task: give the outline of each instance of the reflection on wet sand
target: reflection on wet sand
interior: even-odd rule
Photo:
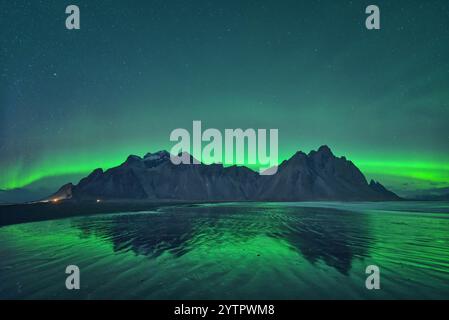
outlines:
[[[232,243],[243,248],[250,239],[260,236],[266,236],[288,242],[292,249],[296,250],[312,264],[320,260],[345,275],[349,272],[354,257],[361,258],[366,257],[372,241],[369,231],[367,218],[362,214],[327,208],[311,208],[261,205],[255,206],[240,207],[222,205],[216,206],[199,205],[168,208],[152,213],[102,216],[76,219],[73,222],[74,226],[80,229],[83,237],[94,235],[112,242],[115,253],[132,250],[136,254],[154,258],[167,251],[175,256],[180,257],[200,244],[212,246],[220,246]],[[227,244],[223,242],[226,237]]]
[[[81,237],[95,236],[109,240],[113,245],[114,252],[122,252],[131,250],[138,255],[143,255],[151,257],[156,257],[160,255],[165,251],[169,251],[176,256],[181,256],[188,250],[184,245],[185,241],[192,236],[192,229],[191,220],[184,219],[180,216],[168,214],[132,214],[128,215],[120,215],[100,216],[93,218],[81,219],[73,221],[73,226],[79,228],[82,232]]]
[[[449,203],[409,202],[387,203],[239,203],[165,206],[139,213],[126,212],[20,224],[0,228],[0,299],[188,299],[447,299],[449,295],[447,284],[449,280]],[[82,271],[82,290],[70,291],[65,288],[65,266],[74,264]],[[365,268],[373,263],[381,268],[381,290],[367,290]]]
[[[345,212],[328,208],[305,208],[297,207],[288,209],[296,216],[299,215],[301,219],[292,219],[287,225],[277,236],[288,240],[291,245],[298,249],[309,262],[315,263],[321,259],[329,266],[333,267],[341,273],[347,275],[351,267],[352,261],[355,257],[360,258],[368,257],[369,249],[372,245],[373,240],[370,235],[367,217],[363,214],[351,212]]]

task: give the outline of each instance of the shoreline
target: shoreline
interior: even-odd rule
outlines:
[[[37,202],[21,204],[0,204],[0,228],[5,226],[26,223],[69,218],[102,214],[126,212],[136,212],[148,210],[152,210],[164,207],[183,205],[212,204],[239,203],[291,203],[291,201],[244,201],[240,200],[232,201],[182,201],[168,200],[152,201],[142,200],[138,201],[116,200],[103,201],[99,203],[95,201],[72,201],[49,202]],[[371,203],[388,202],[439,202],[437,201],[413,200],[403,199],[396,201],[349,201],[327,200],[305,201],[296,201],[305,203],[312,202],[318,202],[363,203],[367,202]]]

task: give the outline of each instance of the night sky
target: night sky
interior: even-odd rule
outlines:
[[[271,1],[226,0],[221,1],[127,0],[18,1],[0,0],[0,189],[54,187],[85,175],[97,167],[108,168],[123,162],[130,153],[139,155],[173,147],[168,135],[175,128],[191,129],[193,120],[201,120],[205,128],[279,128],[280,160],[288,158],[298,150],[308,152],[324,144],[329,145],[336,155],[349,157],[370,178],[375,178],[401,194],[417,189],[449,186],[449,4],[448,0],[418,1],[407,0],[373,1],[324,0],[320,1],[279,0]],[[368,31],[365,27],[365,7],[371,4],[379,5],[381,12],[381,30]],[[67,30],[65,8],[71,4],[79,5],[81,12],[81,30]]]

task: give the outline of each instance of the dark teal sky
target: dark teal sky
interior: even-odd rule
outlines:
[[[445,1],[285,1],[79,1],[0,1],[0,76],[0,189],[24,187],[30,184],[47,185],[67,179],[67,175],[81,176],[97,167],[109,167],[120,163],[131,153],[138,154],[170,148],[169,133],[177,127],[191,128],[192,120],[202,120],[204,126],[220,128],[279,128],[281,160],[300,150],[309,151],[327,143],[337,155],[344,155],[353,160],[369,178],[377,178],[397,192],[449,185],[449,3]],[[65,30],[65,7],[70,4],[78,4],[81,11],[81,31]],[[368,31],[365,27],[365,7],[376,3],[381,9],[381,31]]]

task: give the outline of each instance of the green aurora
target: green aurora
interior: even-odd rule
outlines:
[[[187,3],[183,1],[80,1],[81,30],[69,31],[64,28],[66,2],[52,2],[45,5],[35,2],[24,5],[23,1],[2,2],[0,6],[0,28],[3,32],[0,42],[0,189],[29,188],[57,188],[61,182],[74,182],[97,167],[106,169],[121,164],[131,154],[142,155],[171,147],[168,134],[175,128],[191,128],[192,120],[201,120],[209,128],[279,128],[280,161],[287,159],[299,150],[307,152],[324,144],[329,145],[335,154],[352,160],[369,179],[374,178],[400,194],[426,189],[449,186],[449,27],[449,7],[447,1],[376,1],[381,10],[381,31],[368,31],[364,26],[368,1],[225,1]]]
[[[93,152],[86,154],[64,155],[57,158],[47,159],[33,168],[26,168],[22,165],[12,166],[0,179],[0,184],[3,189],[10,189],[21,188],[39,181],[48,177],[73,175],[76,176],[84,176],[88,174],[93,170],[97,168],[107,169],[122,164],[129,154],[133,154],[131,148],[123,148],[125,151],[121,153],[109,153],[98,152],[97,154]],[[412,184],[412,188],[419,189],[430,188],[435,185],[442,186],[446,186],[449,179],[449,166],[448,162],[431,162],[397,161],[373,161],[371,156],[358,160],[349,158],[365,173],[366,177],[388,182],[394,186],[394,183],[398,183],[406,181]],[[290,157],[291,155],[281,155],[280,162]],[[248,166],[256,170],[258,166]],[[143,150],[140,154],[144,154]]]

